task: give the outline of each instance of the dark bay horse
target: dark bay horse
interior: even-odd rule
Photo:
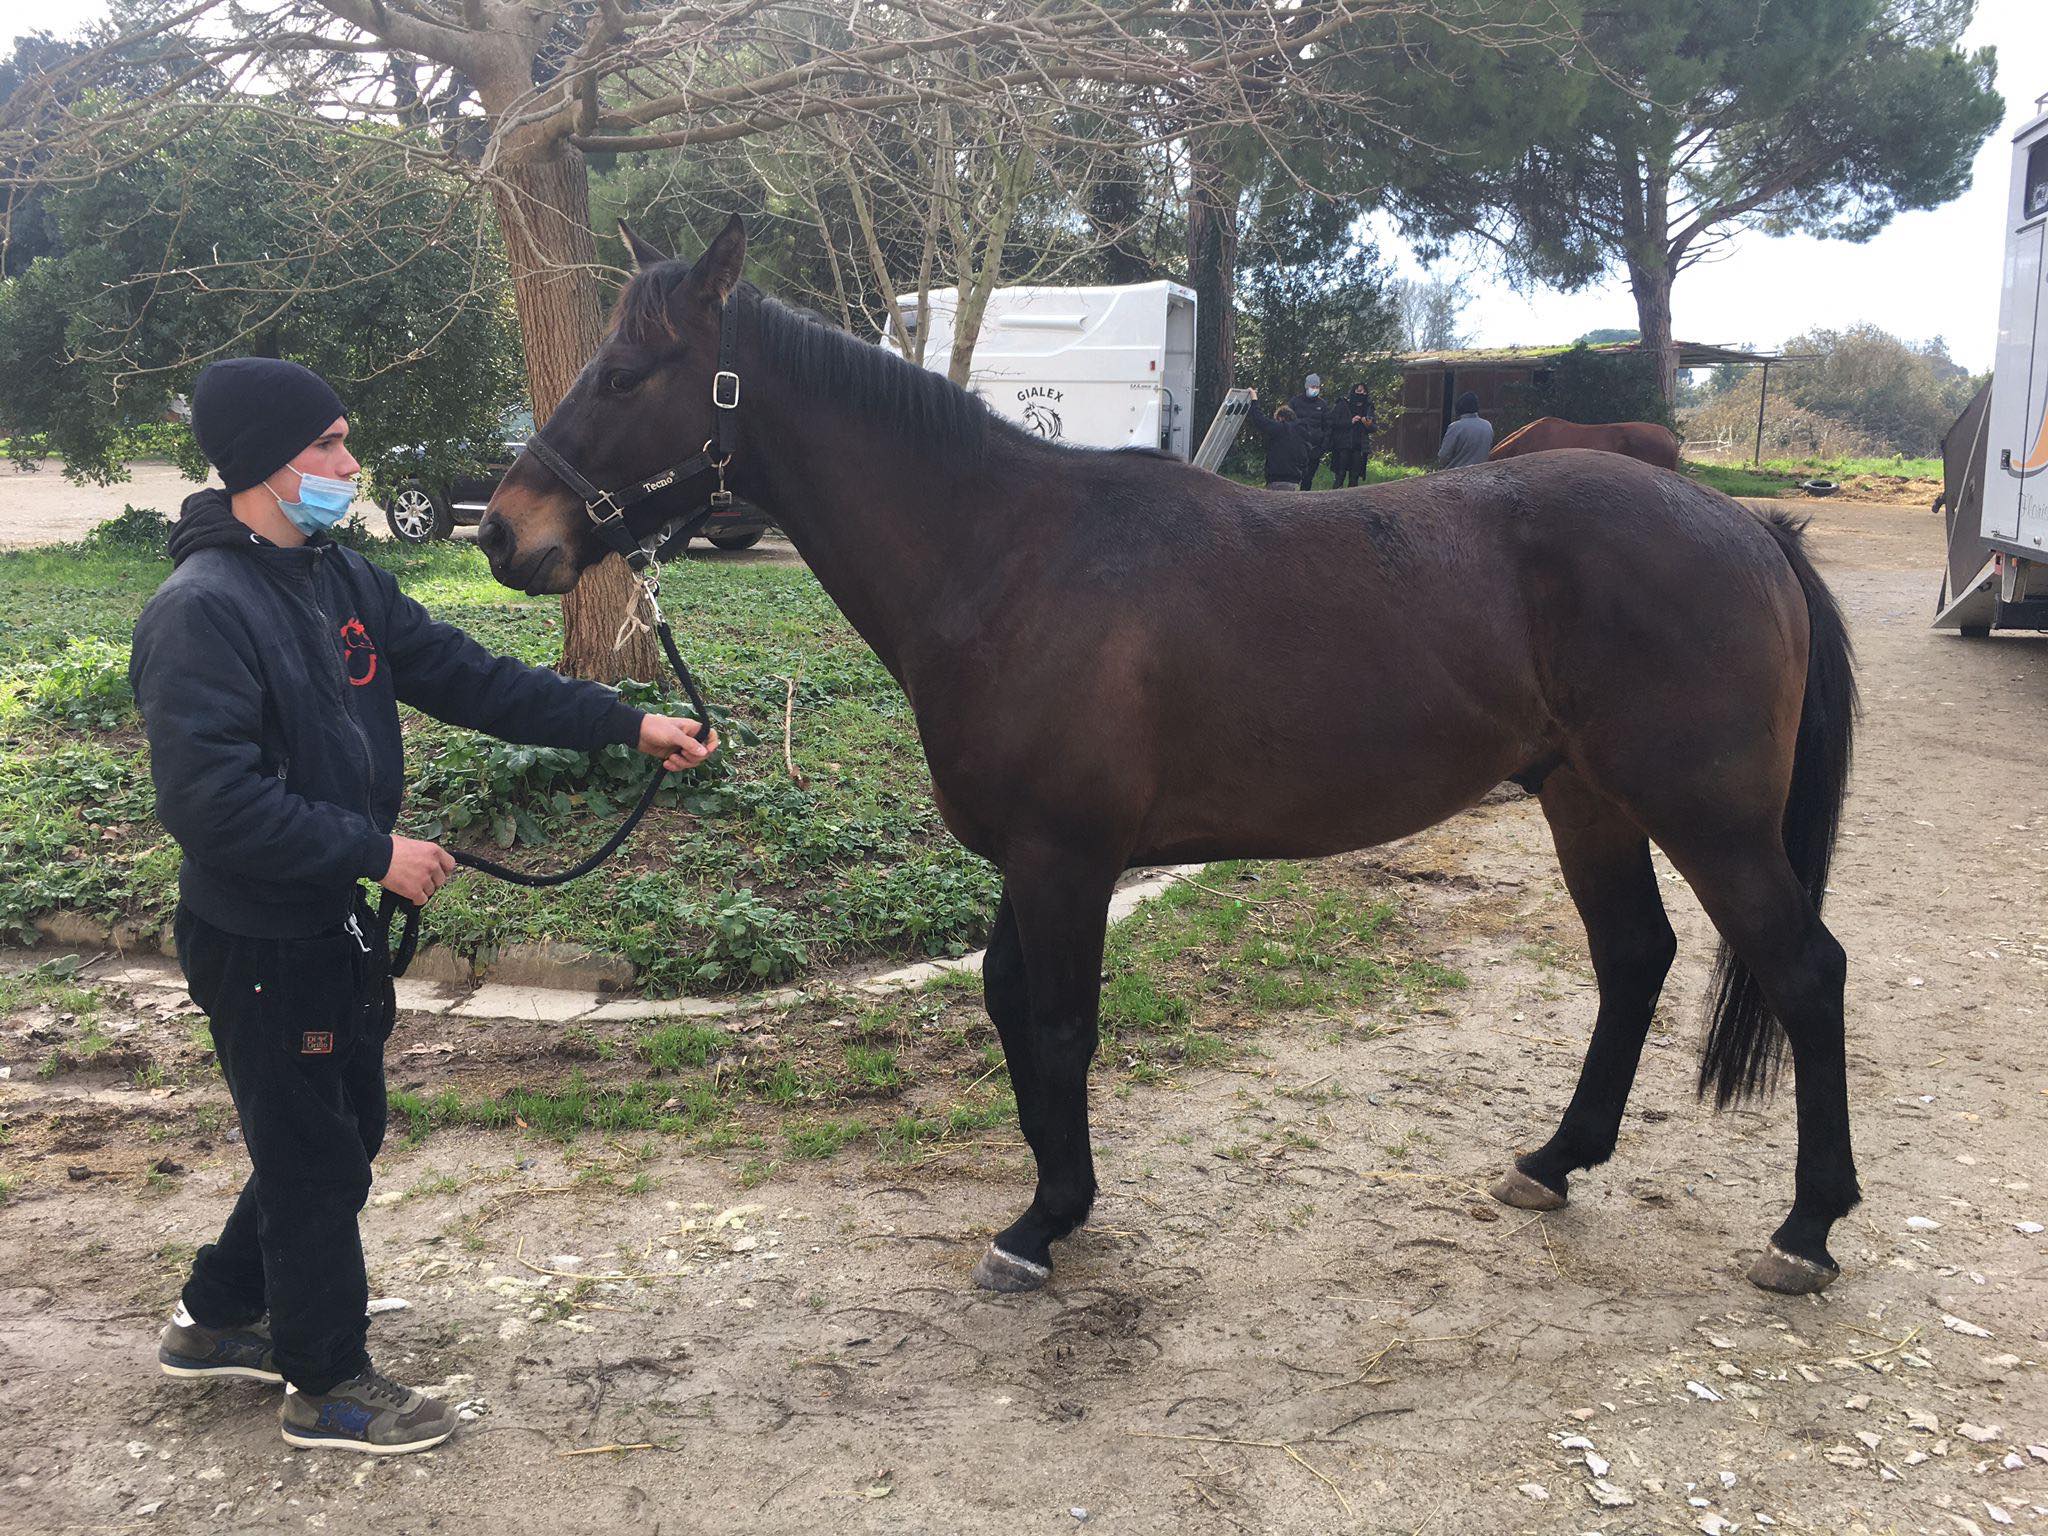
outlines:
[[[1578,424],[1554,417],[1543,417],[1527,424],[1501,441],[1488,456],[1490,461],[1557,449],[1578,448],[1621,454],[1674,472],[1680,468],[1680,440],[1664,426],[1645,422]]]
[[[983,980],[1039,1175],[1032,1203],[987,1249],[975,1278],[996,1290],[1043,1284],[1055,1241],[1083,1222],[1097,1193],[1086,1112],[1108,899],[1127,867],[1235,857],[1305,858],[1389,841],[1444,820],[1510,777],[1537,793],[1590,944],[1600,1004],[1580,1082],[1553,1136],[1511,1166],[1493,1192],[1525,1209],[1562,1206],[1570,1175],[1609,1158],[1674,944],[1649,855],[1653,838],[1691,884],[1724,939],[1699,1086],[1723,1103],[1767,1089],[1789,1038],[1799,1119],[1794,1205],[1749,1276],[1775,1291],[1813,1292],[1836,1277],[1828,1230],[1857,1200],[1843,1055],[1845,955],[1818,915],[1848,767],[1855,690],[1844,624],[1790,522],[1756,516],[1713,490],[1612,454],[1569,451],[1308,498],[1256,491],[1159,455],[1069,449],[1008,426],[947,380],[772,301],[740,281],[746,237],[735,219],[692,267],[632,240],[638,266],[604,342],[539,435],[560,459],[607,491],[654,479],[714,437],[714,387],[731,401],[731,486],[774,516],[911,701],[945,822],[1005,879]],[[532,594],[563,592],[603,550],[583,501],[528,451],[502,482],[478,536],[499,581]],[[641,538],[674,511],[654,499],[626,515]],[[714,386],[724,321],[737,382]]]

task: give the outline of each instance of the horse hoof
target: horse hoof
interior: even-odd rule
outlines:
[[[973,1272],[974,1282],[982,1288],[999,1293],[1013,1293],[1034,1290],[1043,1287],[1051,1273],[1049,1266],[1034,1263],[1011,1254],[991,1244],[978,1261]]]
[[[1515,1167],[1511,1169],[1492,1185],[1489,1192],[1494,1199],[1509,1206],[1532,1211],[1549,1211],[1563,1208],[1567,1202],[1566,1194],[1552,1189]]]
[[[1789,1295],[1817,1294],[1839,1277],[1840,1270],[1787,1252],[1772,1243],[1759,1257],[1748,1272],[1749,1281],[1760,1289]]]

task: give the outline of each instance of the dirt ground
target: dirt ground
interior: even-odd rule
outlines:
[[[1853,621],[1867,711],[1828,915],[1850,954],[1850,1074],[1865,1204],[1835,1231],[1843,1278],[1819,1299],[1759,1294],[1742,1271],[1790,1199],[1792,1102],[1712,1117],[1689,1094],[1711,940],[1695,904],[1660,859],[1682,950],[1613,1164],[1574,1179],[1571,1207],[1536,1218],[1483,1196],[1511,1151],[1546,1135],[1570,1092],[1594,1010],[1582,941],[1532,802],[1492,803],[1399,847],[1348,861],[1354,878],[1400,891],[1419,939],[1471,985],[1374,1033],[1306,1019],[1265,1029],[1251,1058],[1093,1101],[1103,1198],[1044,1293],[996,1298],[968,1286],[969,1266],[1028,1192],[1024,1150],[1007,1125],[961,1155],[788,1164],[749,1188],[739,1157],[451,1131],[383,1158],[365,1229],[374,1296],[409,1303],[375,1316],[371,1344],[394,1374],[455,1393],[474,1416],[441,1452],[386,1462],[292,1452],[278,1441],[272,1392],[178,1384],[154,1374],[150,1350],[191,1248],[210,1237],[244,1168],[233,1142],[150,1143],[161,1092],[2,1085],[24,1184],[0,1222],[0,1530],[1060,1531],[1385,1533],[2048,1532],[2048,1237],[2048,1064],[2048,650],[2031,637],[1972,643],[1930,633],[1941,529],[1923,510],[1816,504],[1815,546]],[[448,1020],[406,1018],[393,1045],[395,1084],[433,1089]],[[167,1153],[179,1175],[144,1176]]]
[[[1867,474],[1852,476],[1842,481],[1838,495],[1856,502],[1916,506],[1929,513],[1934,499],[1942,490],[1941,481],[1896,475]]]
[[[124,505],[150,506],[175,520],[184,498],[202,487],[167,462],[140,461],[127,464],[132,479],[116,486],[75,485],[64,477],[59,461],[45,460],[38,471],[28,472],[0,462],[0,548],[23,548],[78,540],[98,524],[120,514]],[[778,534],[770,534],[752,549],[743,552],[717,551],[700,541],[693,545],[691,557],[726,563],[794,563],[799,559],[793,547]],[[365,513],[369,528],[380,537],[388,532],[381,510],[370,506]],[[460,526],[451,536],[463,539],[474,538],[474,528]]]
[[[78,485],[66,479],[59,461],[43,460],[33,472],[0,462],[0,548],[25,547],[77,540],[99,523],[120,514],[124,505],[149,506],[174,519],[184,498],[202,487],[167,462],[144,461],[127,464],[132,479],[114,486]]]

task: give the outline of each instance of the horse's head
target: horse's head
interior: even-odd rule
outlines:
[[[588,482],[605,491],[638,485],[691,456],[714,436],[713,377],[718,367],[721,308],[740,280],[746,245],[742,221],[736,215],[691,268],[671,259],[620,225],[638,270],[615,310],[609,333],[537,435]],[[567,592],[583,569],[603,557],[608,548],[593,530],[583,500],[529,451],[521,453],[493,495],[477,536],[498,581],[531,594]],[[625,513],[629,531],[643,539],[677,512],[677,494],[661,493],[635,504]]]

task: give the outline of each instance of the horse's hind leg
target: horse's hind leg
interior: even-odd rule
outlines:
[[[1042,1286],[1051,1272],[1050,1242],[1068,1234],[1085,1219],[1097,1193],[1087,1119],[1087,1074],[1098,1040],[1101,962],[1114,872],[1089,871],[1070,861],[1050,855],[1008,863],[1005,892],[983,970],[985,997],[1003,1044],[1025,1137],[1037,1160],[1038,1180],[1033,1200],[1021,1217],[997,1235],[973,1272],[978,1285],[1001,1292]]]
[[[1565,1204],[1569,1174],[1604,1162],[1612,1155],[1644,1040],[1677,945],[1658,892],[1645,835],[1614,803],[1597,794],[1569,767],[1556,770],[1545,779],[1540,798],[1553,835],[1566,884],[1585,924],[1599,991],[1598,1015],[1577,1088],[1554,1135],[1541,1147],[1521,1157],[1491,1191],[1502,1202],[1530,1209],[1553,1209]]]
[[[1798,1140],[1794,1204],[1748,1275],[1761,1288],[1797,1294],[1821,1290],[1840,1273],[1826,1245],[1830,1228],[1861,1199],[1852,1154],[1846,1075],[1844,996],[1846,957],[1794,872],[1776,827],[1760,827],[1747,836],[1663,843],[1761,995],[1753,1006],[1755,1036],[1765,1061],[1772,1049],[1764,1005],[1782,1028],[1793,1058]],[[1745,1072],[1737,1055],[1714,1083],[1723,1102],[1742,1097],[1770,1075]],[[1732,1010],[1724,1000],[1714,1031],[1730,1035]]]

